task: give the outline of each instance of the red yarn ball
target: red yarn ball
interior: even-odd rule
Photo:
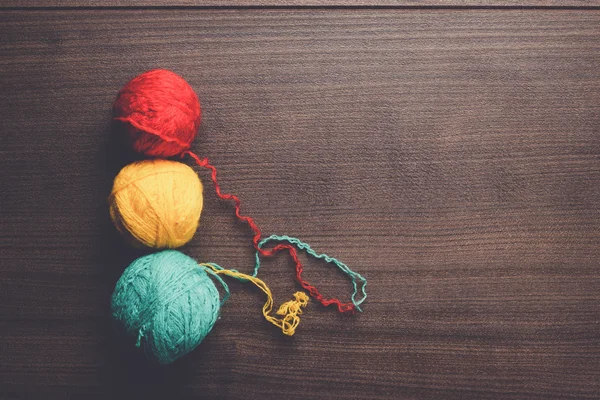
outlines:
[[[188,150],[197,133],[201,118],[201,110],[198,98],[191,86],[181,77],[173,72],[162,69],[155,69],[141,74],[129,81],[120,91],[114,104],[113,109],[114,120],[122,123],[134,150],[149,156],[166,157],[174,156]]]

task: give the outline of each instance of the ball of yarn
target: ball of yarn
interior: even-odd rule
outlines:
[[[181,77],[173,72],[162,69],[156,69],[143,73],[129,81],[119,92],[113,107],[114,120],[123,123],[133,149],[138,152],[151,156],[166,157],[177,155],[188,149],[196,135],[200,124],[201,116],[200,104],[196,94],[189,84]]]
[[[168,250],[148,255],[137,259],[127,268],[117,283],[112,298],[112,315],[122,325],[126,332],[137,340],[137,345],[142,347],[149,358],[157,361],[162,364],[170,363],[193,350],[209,333],[218,317],[220,306],[218,290],[205,271],[191,258],[178,251]]]
[[[159,159],[154,159],[136,162],[125,166],[115,178],[112,192],[109,198],[110,214],[113,222],[119,231],[135,245],[141,245],[153,248],[177,248],[191,240],[198,226],[203,205],[202,183],[195,172],[188,166],[178,162]]]

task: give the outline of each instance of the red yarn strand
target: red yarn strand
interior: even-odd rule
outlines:
[[[295,264],[296,274],[296,278],[302,287],[309,292],[311,296],[325,306],[335,305],[340,313],[353,313],[355,310],[355,306],[352,302],[345,303],[336,298],[325,298],[316,287],[312,285],[302,278],[303,266],[299,259],[297,251],[291,244],[278,244],[270,250],[266,250],[258,246],[262,235],[259,228],[251,217],[242,215],[240,211],[241,202],[236,195],[223,193],[222,192],[217,180],[217,171],[215,167],[209,163],[207,158],[202,159],[192,152],[188,150],[183,153],[183,155],[188,155],[193,158],[198,165],[211,171],[211,179],[214,185],[217,196],[224,200],[232,200],[234,203],[236,217],[249,225],[254,234],[253,241],[254,248],[262,255],[268,257],[272,256],[281,250],[287,249]]]

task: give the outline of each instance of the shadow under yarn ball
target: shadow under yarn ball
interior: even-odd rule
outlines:
[[[118,230],[134,245],[155,248],[177,248],[191,240],[198,227],[203,204],[203,186],[197,174],[188,166],[178,162],[158,159],[137,162],[124,166],[115,179],[109,202],[111,219]]]
[[[113,294],[111,307],[113,316],[123,327],[128,335],[134,337],[137,346],[142,347],[149,358],[163,364],[167,364],[188,353],[198,346],[210,331],[218,318],[220,307],[219,293],[215,285],[204,269],[199,266],[195,260],[176,250],[166,250],[161,252],[148,255],[135,260],[125,271],[117,283]]]

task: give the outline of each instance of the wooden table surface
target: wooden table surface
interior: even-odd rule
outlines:
[[[0,399],[551,399],[600,399],[600,1],[366,1],[150,1],[8,0],[0,6]],[[109,299],[121,271],[140,254],[126,246],[110,224],[106,201],[115,174],[132,159],[110,129],[112,103],[120,87],[136,74],[157,67],[172,69],[186,78],[198,93],[203,107],[203,123],[193,149],[217,166],[224,191],[240,195],[244,212],[254,217],[264,232],[298,236],[318,250],[339,258],[368,279],[368,297],[362,313],[347,317],[311,302],[294,337],[287,338],[261,318],[262,293],[232,282],[232,294],[212,332],[194,352],[170,366],[152,367],[115,333],[110,317]],[[205,171],[198,171],[206,186],[201,228],[183,252],[197,259],[249,272],[254,264],[249,228],[236,221],[230,204],[217,200]],[[297,288],[290,260],[283,256],[265,262],[260,276],[270,284],[279,305]],[[328,294],[349,299],[351,284],[329,266],[306,258],[306,277]]]

